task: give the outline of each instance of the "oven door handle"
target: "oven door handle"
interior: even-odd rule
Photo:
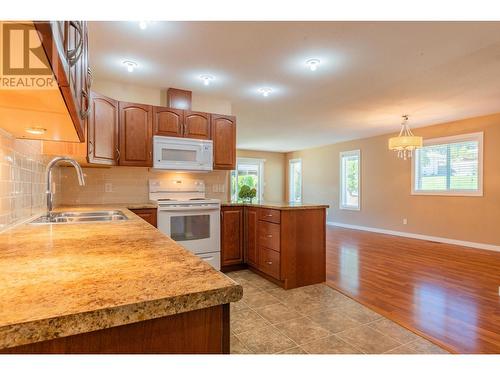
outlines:
[[[158,207],[158,211],[165,212],[176,212],[195,211],[218,211],[220,207],[216,206],[212,206],[206,207],[202,206],[198,206],[196,207],[178,207],[172,208],[162,207]]]

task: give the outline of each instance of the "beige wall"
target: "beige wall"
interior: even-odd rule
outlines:
[[[92,86],[92,90],[104,95],[120,101],[126,101],[152,105],[166,105],[166,97],[164,88],[154,88],[138,86],[138,85],[96,79]],[[231,102],[225,99],[215,98],[197,93],[193,91],[192,98],[192,110],[206,112],[224,114],[232,114]]]
[[[0,129],[0,231],[4,230],[33,216],[42,213],[46,208],[46,201],[44,175],[47,160],[41,155],[41,141],[17,139]],[[53,172],[54,190],[58,190],[59,173],[57,168]]]
[[[398,159],[395,154],[387,149],[387,140],[391,135],[387,135],[347,142],[311,149],[288,153],[287,159],[301,157],[303,164],[303,198],[305,202],[326,203],[331,206],[328,213],[328,221],[407,232],[496,245],[500,245],[500,233],[498,226],[500,219],[500,114],[491,115],[415,129],[415,133],[426,138],[432,138],[484,131],[484,195],[480,197],[436,196],[411,196],[411,162]],[[339,152],[361,149],[361,211],[339,210]],[[403,225],[403,217],[408,219],[407,225]]]
[[[228,193],[227,188],[228,171],[215,171],[208,173],[182,173],[153,171],[148,168],[136,167],[90,168],[84,168],[86,183],[83,187],[79,186],[74,169],[63,167],[61,171],[61,182],[62,188],[57,202],[62,205],[89,204],[138,203],[149,202],[148,179],[180,179],[184,178],[195,179],[202,179],[206,184],[206,196],[226,201]],[[105,183],[111,183],[112,192],[105,192]]]
[[[237,157],[242,157],[264,159],[264,200],[271,202],[280,202],[285,200],[285,154],[277,152],[254,151],[246,150],[237,150]]]

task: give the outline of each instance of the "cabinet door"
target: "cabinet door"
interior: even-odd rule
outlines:
[[[88,46],[87,23],[83,21],[66,21],[67,25],[65,39],[66,51],[69,67],[69,86],[62,88],[63,96],[67,90],[65,97],[66,103],[70,102],[69,110],[74,122],[83,129],[85,124],[89,102],[88,101],[88,95],[86,83],[88,52]]]
[[[138,166],[152,166],[152,107],[147,105],[123,102],[119,102],[119,148],[120,152],[119,165]]]
[[[140,217],[147,222],[155,227],[157,227],[157,209],[150,208],[147,208],[143,209],[130,209],[130,212],[131,211]]]
[[[214,169],[234,170],[236,166],[236,119],[234,116],[216,115],[211,115],[211,129],[214,151]]]
[[[222,208],[221,213],[222,220],[221,221],[221,260],[222,266],[234,265],[243,263],[243,207],[228,207],[226,208]]]
[[[258,209],[249,207],[247,207],[245,211],[245,233],[246,241],[245,239],[246,247],[246,262],[251,265],[258,267],[258,252],[257,237],[258,233],[257,229],[258,219]]]
[[[164,107],[153,107],[153,117],[154,135],[168,136],[175,137],[183,137],[183,110]]]
[[[94,164],[116,165],[119,154],[118,145],[118,102],[114,100],[91,91],[91,109],[88,121],[88,162]]]
[[[208,113],[200,112],[188,111],[184,111],[184,137],[188,138],[205,139],[207,140],[211,138],[210,129],[210,116]]]

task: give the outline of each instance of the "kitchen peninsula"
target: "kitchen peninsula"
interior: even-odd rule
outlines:
[[[129,220],[107,223],[39,225],[24,224],[0,234],[0,353],[229,353],[229,303],[237,301],[242,297],[242,287],[214,269],[124,207],[113,206],[72,207],[72,210],[120,209]]]
[[[247,267],[285,289],[290,289],[324,282],[326,278],[326,209],[330,206],[324,205],[299,203],[291,202],[267,202],[249,203],[236,202],[232,203],[223,203],[221,207],[221,262],[223,272]]]

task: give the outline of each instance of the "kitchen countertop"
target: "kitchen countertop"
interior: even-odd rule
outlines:
[[[122,210],[130,220],[104,223],[37,225],[23,224],[0,234],[0,349],[127,324],[238,301],[242,296],[242,287],[195,256],[171,239],[127,209],[139,205],[97,205],[91,206],[71,207],[71,210]]]
[[[225,202],[221,203],[221,206],[245,206],[265,208],[274,209],[286,210],[301,209],[310,209],[329,208],[329,205],[317,204],[312,204],[292,202],[270,202],[266,201],[251,203],[244,202],[238,201],[234,201],[230,202]]]

